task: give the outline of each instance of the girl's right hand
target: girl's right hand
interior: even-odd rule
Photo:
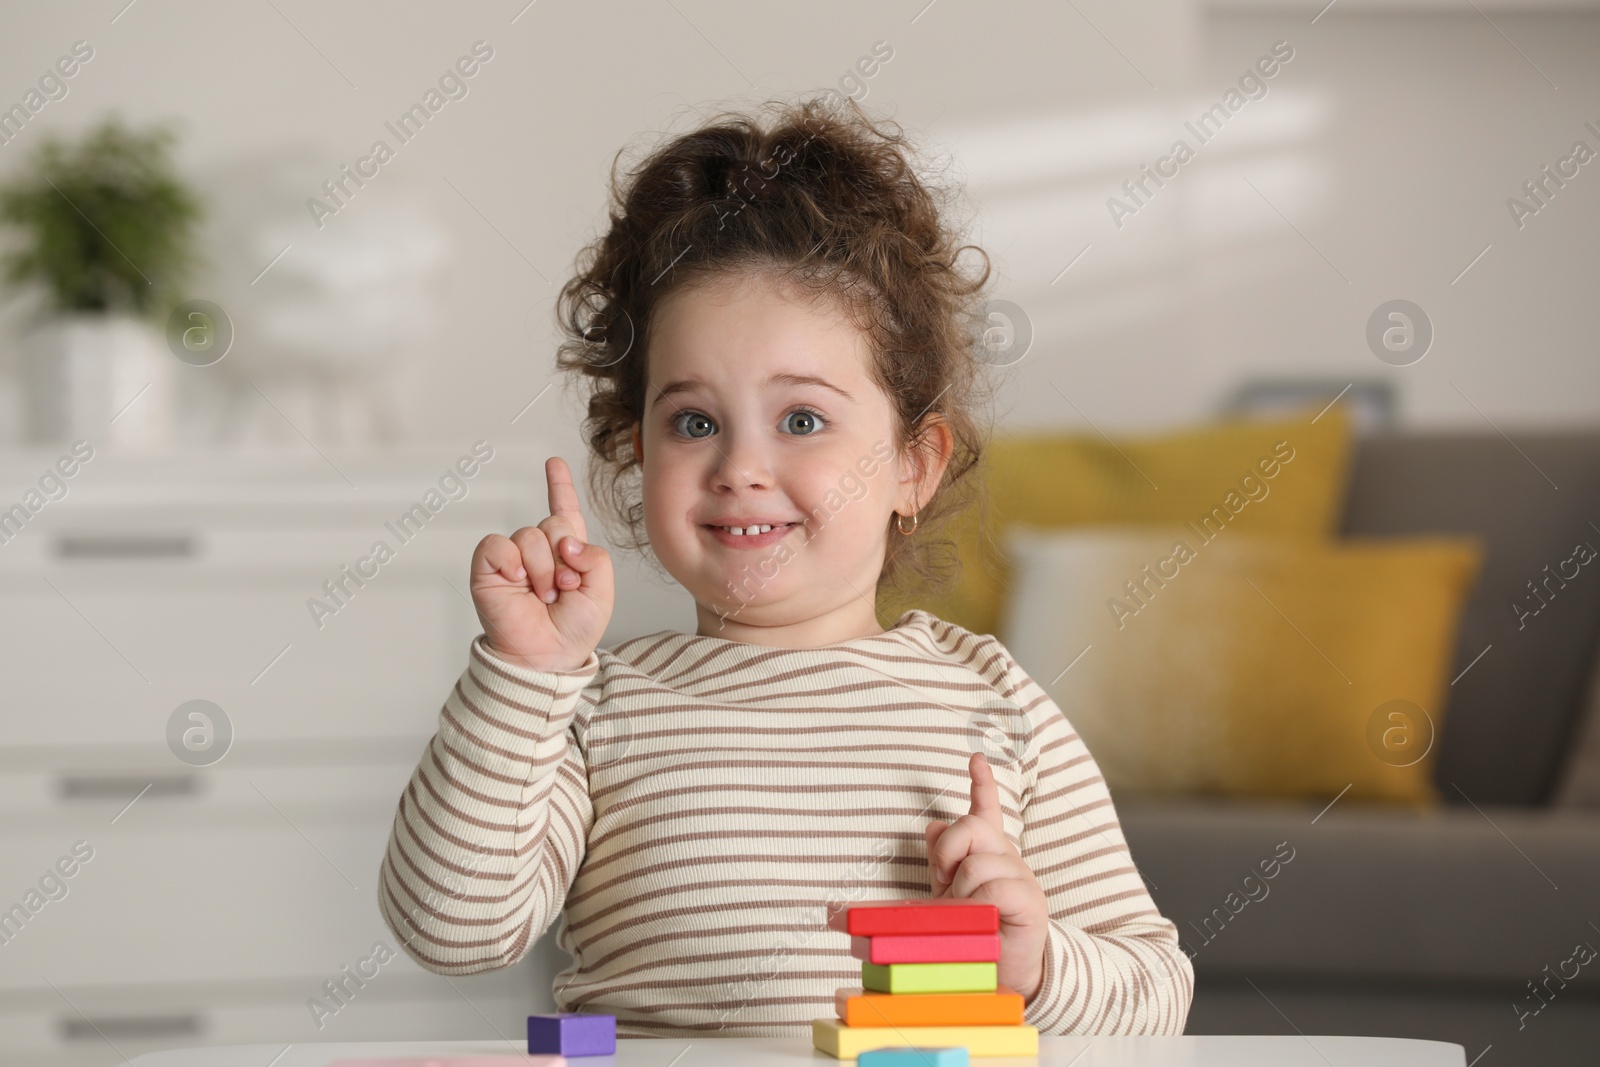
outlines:
[[[568,467],[560,457],[550,457],[545,464],[550,516],[535,526],[519,528],[510,538],[491,533],[478,543],[472,559],[470,582],[472,599],[490,648],[508,661],[537,670],[571,670],[583,665],[601,640],[610,619],[614,602],[613,572],[609,554],[600,545],[586,544],[586,528]]]

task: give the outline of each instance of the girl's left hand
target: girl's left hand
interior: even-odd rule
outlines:
[[[969,898],[998,906],[1000,924],[1001,956],[998,968],[998,982],[1023,995],[1025,1003],[1030,1002],[1041,986],[1049,926],[1048,902],[1045,893],[1005,831],[996,781],[983,753],[975,752],[968,764],[971,781],[971,811],[952,824],[934,820],[925,828],[931,893],[935,897]]]

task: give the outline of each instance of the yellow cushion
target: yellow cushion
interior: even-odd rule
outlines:
[[[938,594],[921,589],[884,593],[879,617],[894,620],[907,608],[920,607],[977,633],[996,633],[1010,581],[1010,568],[1003,551],[1005,530],[1016,523],[1055,528],[1097,524],[1159,524],[1166,528],[1222,512],[1213,522],[1253,533],[1322,538],[1335,534],[1343,503],[1350,448],[1350,427],[1342,405],[1335,405],[1320,416],[1314,407],[1300,416],[1279,420],[1229,420],[1162,436],[1117,439],[1114,444],[1096,434],[1030,434],[996,438],[987,451],[988,515],[975,507],[952,521],[950,530],[958,546],[962,570],[950,591]],[[1266,494],[1252,501],[1246,493]]]
[[[1017,574],[1016,595],[1007,607],[1000,636],[1017,661],[1053,698],[1084,741],[1113,791],[1331,798],[1366,799],[1430,806],[1439,801],[1430,779],[1460,612],[1481,566],[1483,551],[1476,539],[1436,537],[1329,542],[1253,536],[1228,530],[1208,543],[1186,531],[1163,534],[1144,530],[1049,531],[1016,526],[1008,539]]]

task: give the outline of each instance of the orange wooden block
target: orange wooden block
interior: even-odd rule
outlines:
[[[869,992],[860,987],[837,988],[835,996],[836,1014],[843,1024],[849,1027],[1019,1025],[1023,1024],[1025,1004],[1021,994],[1001,985],[994,993],[941,993],[895,994]]]

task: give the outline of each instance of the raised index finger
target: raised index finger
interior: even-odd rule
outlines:
[[[1004,821],[1000,803],[998,785],[982,751],[973,754],[969,761],[969,771],[971,775],[971,805],[969,813],[1004,831]]]
[[[571,525],[576,535],[582,540],[587,541],[586,529],[578,497],[567,465],[561,457],[554,456],[547,459],[546,468],[548,491],[548,502],[551,515],[562,519]]]

